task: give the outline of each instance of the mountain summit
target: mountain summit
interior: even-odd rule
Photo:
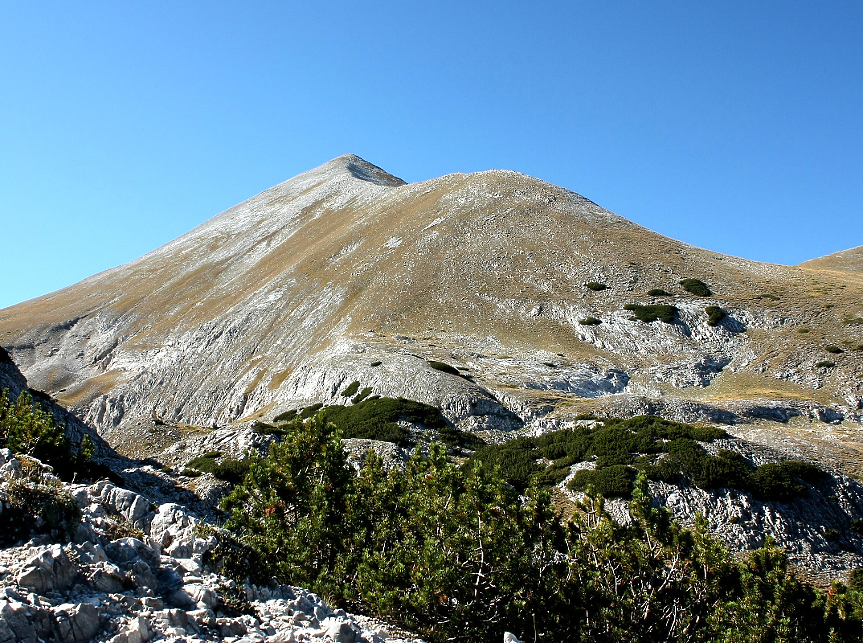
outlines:
[[[628,414],[652,412],[680,419],[737,422],[780,421],[779,431],[807,430],[811,423],[859,421],[863,398],[861,337],[863,283],[826,270],[763,264],[709,252],[662,236],[610,212],[569,190],[511,171],[453,174],[411,185],[356,156],[347,154],[290,179],[220,214],[172,242],[128,264],[103,272],[65,289],[0,311],[0,340],[34,387],[45,390],[102,433],[118,449],[132,453],[168,447],[183,431],[149,432],[153,417],[183,430],[202,430],[271,416],[291,407],[338,400],[345,387],[356,381],[376,394],[434,403],[453,424],[474,430],[505,431],[534,423],[553,425],[585,412]],[[856,445],[825,445],[841,458],[856,463]],[[432,362],[453,366],[462,378],[433,367]]]

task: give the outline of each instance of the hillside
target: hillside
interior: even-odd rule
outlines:
[[[408,397],[440,406],[450,420],[466,428],[511,430],[521,421],[554,421],[589,411],[635,414],[649,410],[680,419],[757,422],[780,420],[779,430],[797,434],[823,422],[860,424],[862,283],[853,274],[758,263],[698,249],[651,232],[567,190],[509,170],[452,175],[410,185],[355,156],[344,155],[230,209],[152,253],[57,292],[0,311],[0,339],[33,386],[53,395],[124,452],[167,446],[185,432],[226,425],[316,401],[332,401],[349,382],[359,381],[377,394]],[[837,436],[821,445],[857,471],[858,447],[853,433],[839,427]],[[627,304],[663,304],[678,307],[673,323],[633,321]],[[155,416],[181,428],[164,436],[144,437],[144,427]],[[470,379],[456,378],[427,367],[431,358],[459,367]],[[713,294],[701,298],[682,289],[681,279],[703,280]],[[716,326],[709,326],[705,307],[714,305],[728,313]],[[651,297],[654,288],[670,294]]]
[[[849,249],[807,261],[798,265],[801,267],[818,270],[833,271],[839,271],[863,274],[863,246]]]

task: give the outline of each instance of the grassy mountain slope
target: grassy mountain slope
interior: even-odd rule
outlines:
[[[33,384],[51,393],[111,439],[154,415],[187,425],[208,427],[273,413],[302,402],[333,400],[353,380],[383,395],[402,395],[441,406],[450,420],[463,424],[481,407],[490,429],[511,409],[528,420],[548,414],[560,417],[630,399],[676,400],[727,407],[742,401],[804,402],[835,409],[821,419],[859,419],[863,385],[863,283],[855,273],[764,264],[702,250],[649,231],[565,189],[508,170],[452,175],[410,185],[357,157],[345,156],[291,179],[223,213],[154,252],[65,289],[0,311],[0,339]],[[633,321],[628,304],[676,306],[675,323]],[[458,365],[472,382],[428,368],[427,359]],[[679,282],[699,278],[713,293],[706,298],[687,292]],[[716,326],[708,325],[707,306],[720,307],[727,315]]]

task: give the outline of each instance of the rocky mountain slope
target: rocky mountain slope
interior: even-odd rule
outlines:
[[[56,485],[75,499],[82,514],[67,542],[40,535],[20,546],[0,550],[0,643],[34,643],[38,641],[134,643],[147,643],[152,640],[186,642],[224,640],[238,643],[312,641],[348,643],[422,643],[376,620],[331,609],[319,596],[300,588],[286,586],[262,587],[249,584],[242,586],[214,571],[204,560],[215,541],[212,536],[204,537],[195,530],[201,521],[185,507],[174,503],[155,504],[144,496],[103,481],[90,485],[63,484],[46,471],[31,471],[37,460],[25,465],[7,449],[0,449],[0,497],[21,481],[34,486]]]
[[[30,392],[65,425],[75,445],[89,432],[100,460],[115,470],[113,481],[69,488],[84,512],[83,532],[63,548],[39,540],[0,552],[1,641],[46,635],[65,640],[220,640],[231,636],[254,640],[398,640],[384,625],[328,610],[318,598],[299,588],[243,588],[255,619],[219,611],[226,579],[201,567],[206,544],[192,527],[210,518],[228,483],[187,468],[195,456],[243,457],[248,450],[265,451],[273,436],[260,428],[287,410],[318,404],[355,405],[363,397],[405,398],[435,406],[452,428],[474,432],[491,444],[591,422],[585,415],[626,417],[649,413],[680,421],[721,424],[729,436],[704,448],[733,450],[751,465],[794,459],[816,463],[830,474],[791,502],[761,501],[744,489],[709,489],[652,481],[654,499],[687,525],[702,513],[713,531],[734,551],[759,547],[768,534],[787,550],[796,569],[823,584],[863,565],[863,488],[853,477],[863,475],[863,280],[859,248],[791,267],[757,263],[702,250],[655,234],[565,189],[510,171],[492,171],[409,184],[354,156],[344,156],[292,179],[219,215],[151,254],[62,290],[0,311],[0,388]],[[356,462],[372,447],[397,467],[410,450],[404,446],[357,438],[344,442]],[[622,499],[608,503],[622,521],[628,516]],[[14,465],[0,470],[6,485],[18,474]],[[563,481],[556,494],[573,498]]]
[[[277,186],[225,212],[156,251],[60,291],[0,311],[0,339],[34,387],[52,395],[124,453],[135,454],[168,447],[184,435],[274,415],[287,408],[333,400],[353,380],[381,395],[402,396],[437,405],[454,424],[476,430],[512,430],[524,422],[553,424],[586,412],[633,414],[648,410],[679,419],[769,424],[772,439],[804,436],[850,472],[859,472],[859,431],[863,393],[863,284],[859,271],[768,265],[706,251],[657,235],[563,188],[510,171],[456,174],[410,185],[355,156],[343,156]],[[674,305],[673,323],[637,321],[625,305]],[[698,297],[680,286],[681,279],[701,279],[712,294]],[[448,363],[468,377],[458,378],[429,367],[429,359]],[[712,326],[705,308],[720,307],[726,315]],[[154,416],[173,428],[150,436]]]

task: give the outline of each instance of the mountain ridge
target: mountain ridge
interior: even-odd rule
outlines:
[[[374,383],[375,393],[411,396],[401,383],[414,382],[416,399],[444,406],[448,420],[479,430],[509,427],[513,410],[525,421],[566,419],[569,408],[609,404],[624,409],[637,398],[662,400],[661,407],[683,409],[688,404],[728,407],[726,401],[781,401],[805,419],[859,422],[861,359],[853,348],[855,326],[843,322],[861,317],[859,282],[838,283],[832,274],[724,256],[667,238],[610,212],[570,190],[509,170],[450,175],[410,184],[353,155],[344,155],[262,192],[140,258],[59,291],[0,311],[0,339],[33,384],[53,394],[112,441],[155,415],[190,426],[209,427],[268,416],[291,406],[336,399],[340,387],[358,379]],[[674,324],[631,322],[629,305],[675,305]],[[459,364],[474,380],[465,390],[426,365],[437,359]],[[687,278],[703,279],[713,292],[708,298],[691,295],[678,283]],[[727,311],[720,324],[710,327],[704,308],[713,305]],[[389,365],[388,380],[367,365],[376,360]],[[830,344],[841,348],[842,355],[823,353]],[[487,412],[479,421],[470,410],[481,407]],[[593,326],[580,323],[591,317],[602,321]],[[830,357],[835,367],[815,366]]]

